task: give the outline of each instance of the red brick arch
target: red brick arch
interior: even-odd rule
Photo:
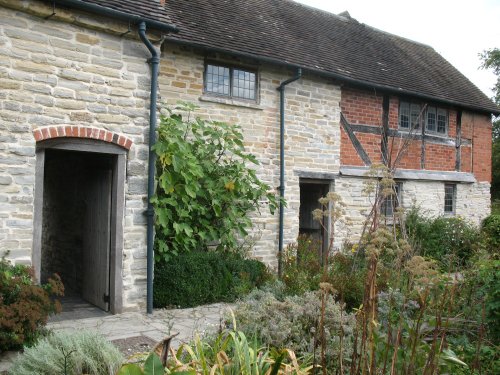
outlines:
[[[33,130],[33,134],[36,141],[38,142],[50,139],[59,138],[82,138],[98,140],[118,145],[130,151],[133,142],[128,138],[123,135],[103,129],[92,127],[68,125],[51,125],[49,126],[40,127]]]

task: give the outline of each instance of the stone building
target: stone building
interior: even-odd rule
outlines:
[[[319,231],[309,217],[318,197],[332,190],[340,194],[347,206],[345,218],[349,231],[339,228],[337,242],[357,236],[371,201],[361,192],[369,165],[389,160],[395,156],[410,132],[413,138],[397,167],[398,204],[407,208],[416,203],[433,215],[460,215],[477,223],[489,213],[491,165],[491,114],[500,114],[500,109],[430,47],[363,25],[346,14],[334,15],[286,0],[225,1],[181,0],[0,0],[0,247],[15,262],[32,264],[39,278],[59,271],[67,287],[96,305],[114,312],[144,307],[149,296],[152,267],[148,207],[148,162],[151,124],[155,121],[150,104],[171,105],[182,99],[199,105],[198,116],[242,125],[247,148],[259,158],[258,176],[284,194],[287,203],[281,224],[278,215],[263,214],[254,218],[254,256],[276,266],[281,226],[284,245],[295,241],[299,232],[312,233]],[[280,182],[281,159],[285,179]],[[157,82],[153,67],[159,63]],[[280,131],[281,115],[285,130]]]

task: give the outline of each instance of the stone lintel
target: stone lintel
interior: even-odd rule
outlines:
[[[333,180],[338,177],[338,173],[327,172],[323,172],[304,170],[294,170],[294,174],[301,178],[313,179],[322,180]]]
[[[446,171],[416,170],[404,169],[400,169],[395,171],[395,179],[408,180],[437,181],[444,182],[475,183],[477,181],[473,174],[464,172]],[[340,176],[361,177],[368,177],[369,168],[365,167],[347,166],[340,167]]]

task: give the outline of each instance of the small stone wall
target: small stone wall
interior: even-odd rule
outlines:
[[[337,226],[335,242],[335,246],[340,246],[345,239],[353,243],[358,240],[365,221],[374,203],[374,198],[366,195],[363,191],[368,180],[367,178],[342,176],[335,181],[335,191],[340,194],[346,206],[346,214],[343,222]],[[402,182],[401,199],[401,206],[405,209],[409,209],[414,206],[419,207],[422,214],[431,217],[444,216],[444,183],[439,181],[427,181],[405,180]],[[489,214],[491,209],[489,191],[490,183],[457,183],[456,206],[456,214],[476,225]]]

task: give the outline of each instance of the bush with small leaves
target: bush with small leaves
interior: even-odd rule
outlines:
[[[451,271],[466,266],[469,260],[474,253],[474,245],[479,241],[479,232],[478,228],[460,217],[446,217],[428,218],[422,215],[418,208],[414,208],[407,213],[405,222],[406,230],[409,235],[410,241],[415,248],[419,249],[422,256],[433,258],[439,262],[442,269]]]
[[[167,262],[163,261],[156,263],[153,296],[155,307],[165,307],[170,306],[189,307],[218,302],[231,302],[259,286],[270,277],[264,264],[256,260],[243,258],[236,254],[215,252],[194,251],[189,253],[181,254],[172,258]]]
[[[18,349],[23,346],[30,346],[35,343],[47,321],[49,315],[60,311],[60,305],[57,300],[53,300],[53,296],[61,296],[64,292],[64,288],[58,275],[54,275],[46,284],[38,285],[35,280],[32,268],[22,265],[13,265],[4,258],[0,258],[0,351],[5,350]]]
[[[96,332],[81,330],[72,332],[61,331],[51,334],[37,343],[34,347],[26,349],[17,359],[10,370],[9,375],[32,375],[77,374],[100,375],[114,375],[120,367],[124,360],[122,355],[117,348]]]
[[[307,292],[300,296],[287,296],[281,301],[268,291],[256,290],[236,306],[234,311],[237,327],[249,337],[255,337],[262,342],[279,349],[287,348],[306,358],[319,357],[321,336],[320,321],[322,314],[322,303],[321,292]],[[338,365],[341,352],[343,360],[347,363],[352,353],[353,348],[355,321],[354,315],[346,313],[341,305],[335,301],[330,293],[325,300],[324,318],[326,361],[329,371],[333,371]]]

